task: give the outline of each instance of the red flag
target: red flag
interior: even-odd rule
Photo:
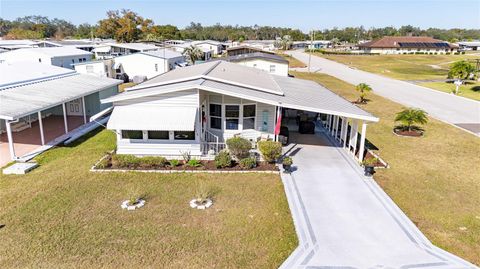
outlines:
[[[278,111],[278,115],[276,125],[274,130],[274,134],[277,135],[279,135],[281,127],[281,123],[282,117],[281,108],[279,108]]]

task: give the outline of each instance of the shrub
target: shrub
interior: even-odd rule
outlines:
[[[257,163],[256,158],[252,157],[248,157],[240,160],[239,164],[242,169],[251,169],[255,167],[256,167]]]
[[[184,162],[185,164],[189,162],[191,158],[191,154],[190,151],[180,151],[181,154]]]
[[[174,160],[170,160],[169,163],[171,167],[175,167],[179,165],[180,163],[180,161],[175,159]]]
[[[112,165],[119,168],[135,168],[139,166],[140,164],[140,158],[137,157],[133,155],[114,154],[113,156],[112,154]]]
[[[231,156],[230,155],[228,151],[222,150],[215,157],[215,164],[217,168],[221,168],[230,167],[232,162]]]
[[[166,158],[162,157],[158,157],[149,156],[145,157],[140,158],[140,166],[144,168],[157,167],[165,167],[167,163],[167,162]]]
[[[365,166],[373,166],[378,162],[378,158],[372,157],[374,158],[368,158],[363,160],[362,163]]]
[[[270,162],[274,162],[281,156],[282,150],[282,146],[280,142],[268,141],[261,141],[259,142],[258,143],[258,147],[265,161]]]
[[[293,161],[291,157],[286,157],[282,160],[282,164],[285,165],[292,165],[293,163]]]
[[[202,165],[202,164],[199,160],[193,159],[192,159],[187,162],[187,166],[192,167],[198,167]]]
[[[229,151],[233,156],[235,158],[238,160],[245,158],[249,156],[249,152],[252,146],[251,142],[248,140],[244,138],[240,137],[235,137],[227,139],[226,143]]]
[[[105,158],[104,158],[97,163],[96,168],[99,169],[104,169],[108,167],[110,162],[111,157],[107,157]]]

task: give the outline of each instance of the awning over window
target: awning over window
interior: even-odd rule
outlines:
[[[126,106],[116,106],[114,108],[107,125],[107,129],[124,130],[137,130],[188,131],[194,131],[195,123],[197,116],[197,107],[160,107],[152,105],[153,106]]]

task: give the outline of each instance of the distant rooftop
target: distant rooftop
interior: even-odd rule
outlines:
[[[382,38],[357,45],[361,48],[414,48],[422,48],[426,47],[433,48],[449,48],[454,47],[449,43],[445,41],[436,39],[430,37],[424,36],[386,36]]]
[[[180,53],[169,49],[162,49],[154,51],[140,52],[143,54],[160,58],[167,59],[175,58],[184,56]]]
[[[277,62],[286,64],[290,63],[287,60],[282,57],[278,55],[261,52],[253,52],[255,53],[239,54],[241,55],[230,56],[223,59],[221,60],[225,60],[231,62],[239,62],[249,60],[258,59],[262,59],[264,60]]]
[[[158,47],[153,45],[141,43],[106,43],[105,45],[116,47],[124,48],[134,50],[142,51],[149,50],[153,50],[158,49]]]
[[[4,53],[10,53],[14,55],[17,55],[23,53],[36,53],[46,55],[52,57],[76,56],[88,55],[92,54],[92,53],[72,47],[44,47],[40,48],[27,48],[6,52]]]

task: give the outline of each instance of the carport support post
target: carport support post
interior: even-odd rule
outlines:
[[[364,122],[362,122],[361,137],[359,151],[359,153],[358,157],[360,161],[363,161],[363,158],[365,146],[366,132],[367,124]]]
[[[9,149],[11,157],[12,160],[16,160],[16,158],[15,153],[13,140],[11,127],[10,123],[11,122],[7,120],[5,121],[6,125],[7,137],[8,139]]]
[[[352,125],[350,136],[350,145],[352,148],[352,152],[355,157],[356,148],[357,144],[358,128],[358,124],[357,120],[353,120]]]
[[[62,105],[63,111],[64,121],[65,133],[68,133],[68,124],[67,120],[66,107],[66,103],[63,103]]]
[[[42,118],[41,111],[36,112],[38,113],[39,127],[41,140],[41,144],[44,145],[45,145],[44,133],[43,126],[43,122]]]
[[[338,137],[339,125],[341,117],[339,116],[337,116],[336,119],[337,119],[335,125],[335,131],[334,136],[335,140],[339,139]]]
[[[84,107],[86,107],[85,104],[85,99],[83,95],[82,97],[82,102],[83,114],[84,124],[88,123],[87,122],[86,108]]]
[[[343,147],[345,148],[347,144],[346,137],[347,139],[348,127],[348,118],[344,117],[342,131]]]
[[[332,125],[331,132],[331,136],[334,136],[335,131],[336,127],[337,116],[333,116]]]

